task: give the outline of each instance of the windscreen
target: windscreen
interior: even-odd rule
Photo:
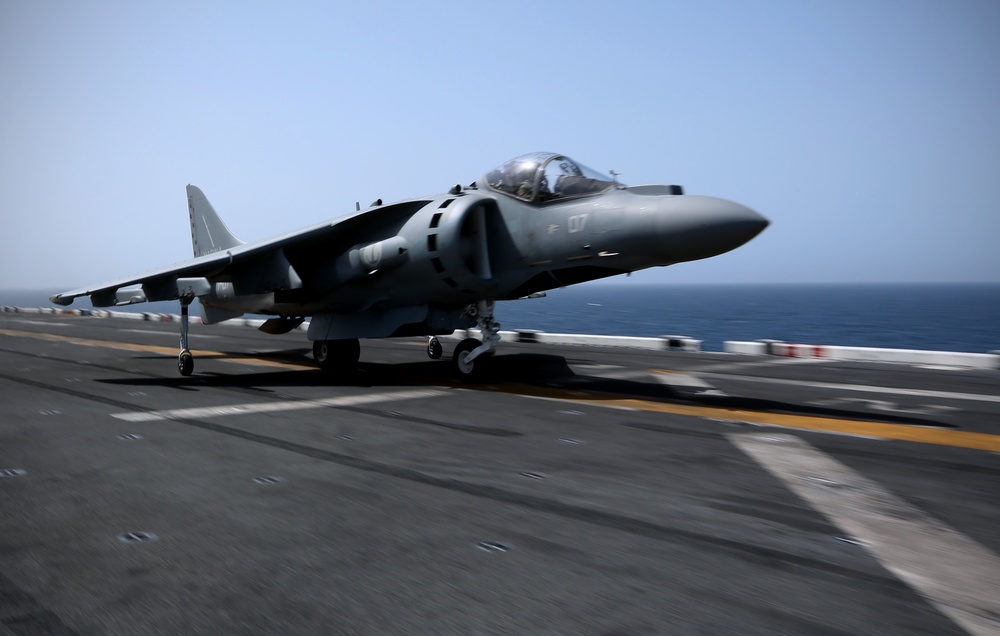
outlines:
[[[508,161],[486,175],[486,179],[490,188],[528,202],[545,203],[561,199],[597,194],[613,186],[613,182],[595,171],[564,156],[553,153],[533,153]]]

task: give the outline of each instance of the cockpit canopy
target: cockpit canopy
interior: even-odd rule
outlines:
[[[569,198],[596,194],[606,190],[616,184],[599,173],[562,155],[552,153],[541,152],[523,155],[507,162],[487,174],[485,178],[490,188],[522,200],[538,204]]]

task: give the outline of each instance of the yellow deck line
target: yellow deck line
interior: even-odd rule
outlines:
[[[179,352],[179,348],[123,342],[89,339],[38,332],[0,329],[0,334],[13,336],[34,338],[40,340],[63,342],[85,346],[90,346],[137,352],[153,353],[176,357]],[[257,357],[241,357],[221,352],[198,349],[194,351],[198,359],[213,359],[230,363],[277,368],[301,370],[316,370],[315,366],[292,363],[265,359]]]
[[[495,385],[481,389],[594,406],[628,409],[696,417],[732,420],[804,430],[822,431],[989,451],[1000,452],[1000,435],[857,420],[840,419],[817,416],[786,414],[709,406],[689,405],[621,397],[613,395],[525,385]]]
[[[839,433],[996,452],[1000,452],[1000,435],[876,422],[801,415],[785,414],[710,406],[689,405],[621,397],[615,395],[518,384],[508,384],[476,387],[455,384],[476,390],[492,391],[609,408],[620,408],[695,417],[724,419],[796,429]],[[0,329],[0,334],[81,345],[176,356],[177,348],[81,338],[38,332]],[[197,357],[238,364],[298,370],[316,370],[314,366],[268,360],[256,357],[236,357],[222,352],[198,350]]]

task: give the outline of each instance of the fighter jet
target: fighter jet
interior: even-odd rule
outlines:
[[[538,152],[511,159],[464,188],[458,184],[441,194],[384,204],[379,200],[346,216],[260,242],[244,243],[232,234],[199,188],[188,184],[187,191],[194,259],[134,276],[58,294],[50,301],[67,306],[77,297],[89,296],[95,308],[178,299],[181,310],[181,338],[178,369],[185,377],[193,372],[193,356],[189,348],[188,305],[197,297],[205,325],[250,313],[273,316],[259,328],[269,334],[287,333],[311,317],[307,332],[317,364],[328,371],[349,372],[358,365],[361,339],[428,335],[427,355],[436,360],[444,354],[438,336],[477,326],[483,337],[463,339],[453,351],[454,366],[461,376],[472,376],[498,345],[500,325],[494,318],[495,302],[537,296],[547,290],[649,268],[702,259],[725,253],[748,242],[769,224],[765,218],[743,205],[716,197],[687,195],[676,185],[627,186],[561,154]]]

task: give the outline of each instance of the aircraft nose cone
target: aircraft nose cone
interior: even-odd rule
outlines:
[[[742,245],[754,238],[769,225],[769,221],[761,215],[749,208],[738,203],[721,199],[715,199],[703,213],[711,229],[713,236],[712,241],[727,251]]]
[[[660,211],[657,220],[657,228],[663,247],[673,262],[696,260],[719,255],[745,244],[765,229],[769,224],[768,220],[753,210],[736,202],[705,196],[683,196],[672,199],[670,207]]]

